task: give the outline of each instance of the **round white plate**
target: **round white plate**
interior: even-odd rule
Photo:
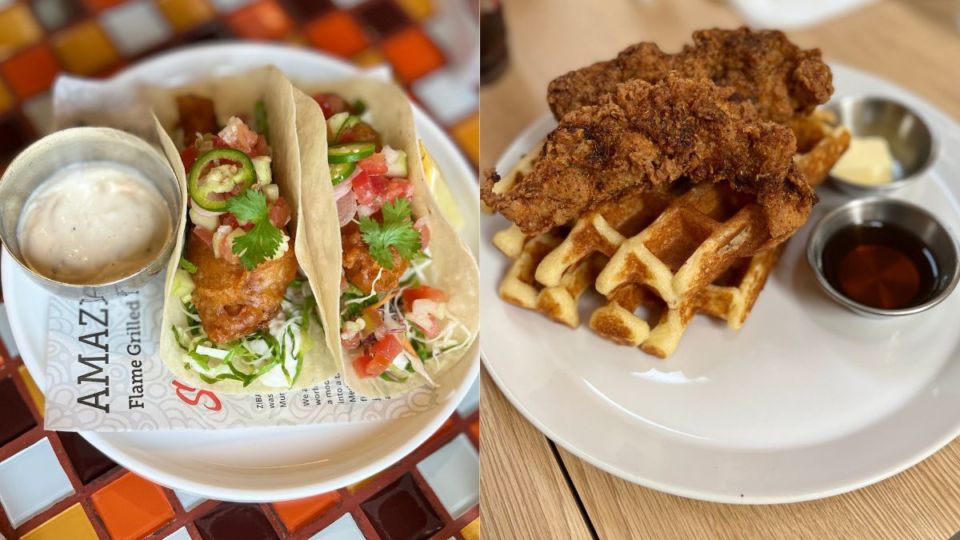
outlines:
[[[480,370],[477,344],[462,361],[465,367],[456,369],[440,383],[446,392],[443,403],[429,411],[409,418],[352,424],[316,425],[287,428],[263,428],[220,431],[181,431],[106,433],[81,432],[84,437],[114,461],[154,482],[221,500],[244,501],[268,501],[294,499],[337,489],[368,477],[391,465],[423,443],[452,414]],[[177,50],[140,63],[117,75],[116,80],[171,85],[198,77],[236,72],[273,63],[295,81],[317,81],[356,74],[357,68],[315,52],[265,44],[222,44]],[[4,250],[2,260],[2,281],[5,304],[18,348],[32,376],[42,385],[45,368],[44,350],[48,293],[33,282]],[[414,104],[415,118],[419,135],[444,174],[457,203],[464,213],[466,224],[460,234],[477,254],[478,220],[476,174],[442,130]]]
[[[637,484],[683,496],[726,503],[779,503],[816,499],[862,487],[902,471],[940,449],[960,432],[960,368],[956,322],[960,317],[960,293],[930,311],[913,317],[884,320],[863,319],[828,299],[819,289],[802,253],[810,227],[823,213],[847,199],[830,188],[823,188],[809,224],[793,238],[744,327],[738,332],[702,316],[694,318],[673,357],[662,361],[632,348],[614,345],[593,334],[584,322],[575,331],[551,322],[539,314],[504,303],[496,291],[509,262],[491,243],[492,235],[508,224],[502,217],[484,217],[481,230],[482,357],[494,380],[520,412],[552,440],[597,467]],[[857,94],[888,96],[909,105],[928,121],[941,142],[939,159],[923,180],[894,195],[918,203],[937,215],[956,237],[960,227],[960,126],[920,98],[876,77],[842,66],[834,66],[835,97]],[[517,138],[497,165],[503,172],[552,128],[554,121],[546,116]],[[593,301],[581,300],[581,321],[588,321]]]

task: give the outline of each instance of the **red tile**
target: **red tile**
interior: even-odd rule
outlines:
[[[241,9],[228,16],[227,22],[231,29],[240,36],[245,38],[266,40],[283,38],[289,33],[294,25],[283,9],[273,0],[262,0]]]
[[[289,531],[296,531],[312,520],[327,512],[339,503],[340,497],[336,491],[312,497],[291,501],[273,503],[274,508]]]
[[[438,48],[419,27],[410,27],[382,41],[382,48],[385,56],[391,63],[400,79],[406,83],[410,83],[444,64],[444,57]]]
[[[22,100],[46,91],[52,84],[60,69],[59,63],[48,45],[43,44],[23,51],[11,58],[1,66],[0,70],[14,91]]]
[[[361,28],[349,13],[344,11],[335,11],[311,22],[304,27],[304,32],[309,42],[316,47],[343,57],[348,57],[358,53],[368,46],[368,41]]]
[[[95,11],[100,11],[122,3],[126,0],[83,0],[90,10]]]

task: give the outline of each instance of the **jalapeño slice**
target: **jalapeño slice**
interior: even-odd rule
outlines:
[[[357,167],[356,163],[337,163],[329,165],[332,183],[335,186],[342,182],[351,176]]]
[[[208,151],[198,156],[189,173],[188,182],[188,190],[191,197],[197,205],[204,209],[212,211],[225,211],[228,206],[227,199],[244,191],[256,181],[256,174],[252,161],[244,152],[231,148],[217,148]],[[228,176],[224,175],[223,171],[215,168],[225,164],[216,162],[228,162],[238,168]],[[208,170],[209,165],[213,165],[214,169]]]
[[[328,153],[328,158],[330,163],[353,163],[374,154],[376,150],[376,144],[371,142],[358,142],[352,143],[340,144],[330,147]]]

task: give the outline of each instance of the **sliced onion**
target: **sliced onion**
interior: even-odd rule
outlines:
[[[414,224],[413,228],[419,232],[421,237],[421,249],[426,249],[428,246],[430,238],[430,233],[427,216],[420,217]]]
[[[346,195],[338,199],[336,203],[338,212],[339,226],[342,227],[348,224],[353,218],[357,211],[357,207],[356,198],[351,190]]]
[[[373,206],[367,205],[358,205],[357,209],[357,213],[362,217],[367,217],[373,215],[376,211]]]
[[[334,186],[333,191],[335,200],[338,200],[343,197],[352,192],[352,185],[353,175],[351,177]]]

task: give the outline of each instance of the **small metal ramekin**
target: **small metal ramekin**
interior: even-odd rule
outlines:
[[[138,286],[166,267],[176,240],[175,230],[171,230],[166,243],[154,258],[127,276],[108,282],[84,284],[61,282],[34,271],[23,258],[17,233],[17,226],[25,204],[33,192],[57,171],[72,164],[95,161],[110,161],[131,167],[139,171],[158,188],[169,212],[170,223],[175,227],[183,210],[181,189],[171,166],[159,151],[140,138],[119,130],[101,127],[77,127],[58,131],[35,142],[16,157],[0,179],[0,241],[20,266],[40,285],[55,294],[71,297],[86,295],[98,295],[121,288]]]
[[[951,294],[960,279],[960,252],[955,239],[935,217],[920,207],[900,200],[884,198],[870,198],[851,201],[832,210],[819,220],[811,232],[806,247],[806,256],[821,288],[835,301],[861,315],[880,317],[908,315],[919,313],[935,306]],[[864,305],[849,298],[833,287],[826,277],[822,257],[824,249],[829,239],[844,226],[876,222],[897,226],[915,235],[926,244],[936,259],[940,273],[930,298],[921,304],[903,309],[885,309]]]
[[[935,161],[938,145],[934,134],[922,117],[901,103],[885,97],[867,96],[848,96],[831,103],[826,107],[836,114],[838,122],[849,130],[853,137],[878,136],[886,140],[899,169],[894,171],[893,181],[889,184],[872,186],[859,184],[831,175],[834,185],[846,193],[858,196],[884,194],[906,186],[918,180]]]

